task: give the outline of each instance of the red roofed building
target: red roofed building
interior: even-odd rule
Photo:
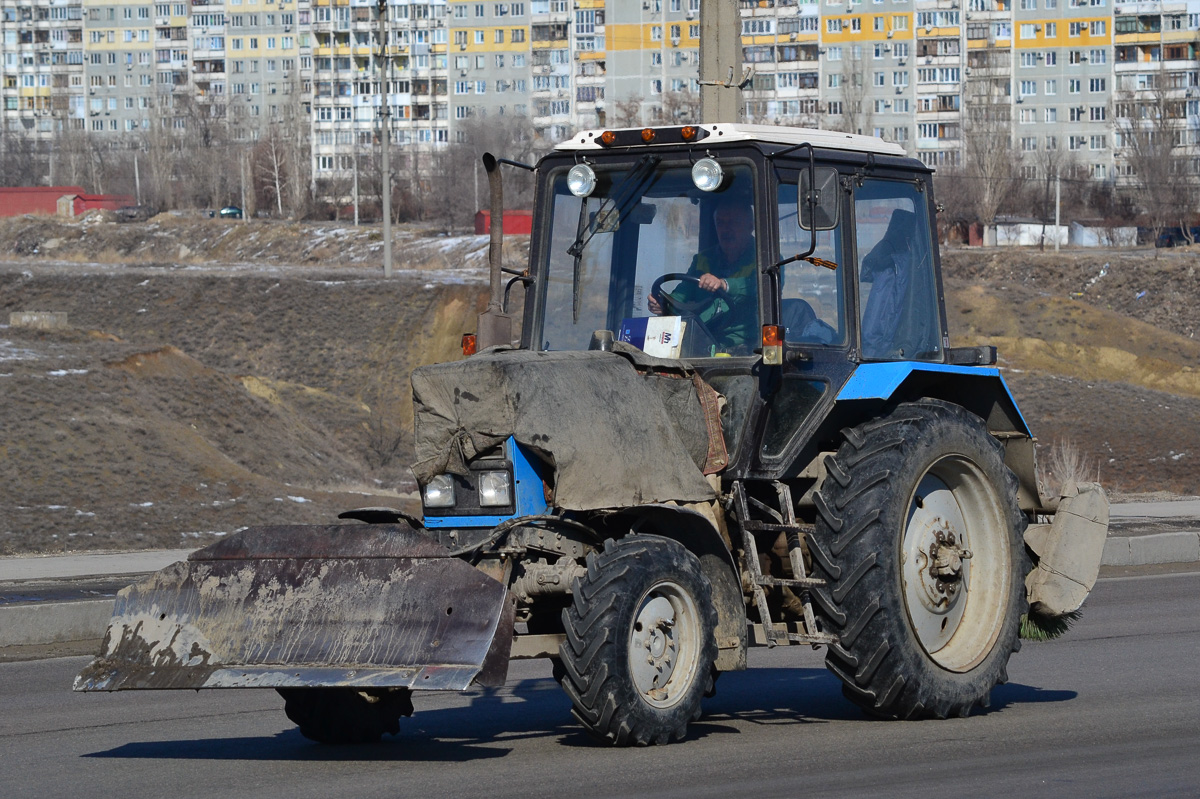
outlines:
[[[0,216],[15,216],[34,213],[69,215],[73,217],[95,209],[114,210],[134,204],[134,199],[127,195],[99,195],[87,194],[80,186],[54,186],[50,187],[0,187]]]

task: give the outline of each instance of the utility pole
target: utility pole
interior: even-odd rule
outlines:
[[[240,195],[243,225],[247,221],[248,210],[246,203],[246,178],[245,174],[246,156],[245,152],[239,151],[238,159],[239,163],[240,181]]]
[[[1061,202],[1061,181],[1056,169],[1055,182],[1055,226],[1056,230],[1055,235],[1055,253],[1059,252],[1059,233]]]
[[[699,79],[700,85],[701,121],[707,123],[723,122],[734,123],[740,119],[742,70],[741,65],[741,29],[738,0],[700,0],[700,60]]]
[[[390,142],[390,108],[388,104],[388,80],[390,76],[390,57],[387,51],[387,31],[386,26],[387,0],[378,0],[379,18],[379,38],[380,54],[379,71],[380,75],[381,163],[381,170],[384,253],[384,274],[386,279],[392,277],[391,195],[391,180],[389,156]]]
[[[136,205],[140,207],[142,204],[142,198],[140,184],[138,157],[137,151],[134,154],[134,173],[135,183]]]

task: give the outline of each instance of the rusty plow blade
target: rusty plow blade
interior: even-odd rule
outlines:
[[[75,679],[76,691],[143,689],[264,687],[403,687],[432,690],[463,690],[474,681],[490,686],[504,683],[513,633],[513,608],[503,584],[459,559],[434,540],[404,524],[342,526],[287,526],[252,528],[202,550],[120,591],[100,655]]]

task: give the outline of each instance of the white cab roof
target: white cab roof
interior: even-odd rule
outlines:
[[[766,142],[787,146],[809,143],[816,147],[903,157],[907,154],[902,146],[874,137],[815,129],[764,125],[719,123],[699,125],[710,134],[697,142],[698,146],[732,142]],[[556,145],[555,150],[561,151],[606,149],[599,142],[599,137],[603,130],[585,130]]]

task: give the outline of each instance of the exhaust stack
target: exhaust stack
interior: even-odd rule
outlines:
[[[481,157],[488,176],[490,195],[490,242],[489,246],[490,294],[487,309],[479,315],[477,329],[477,347],[479,351],[500,344],[510,344],[513,337],[511,316],[505,313],[502,300],[503,289],[502,272],[503,200],[503,188],[498,159],[490,153],[486,153]]]

